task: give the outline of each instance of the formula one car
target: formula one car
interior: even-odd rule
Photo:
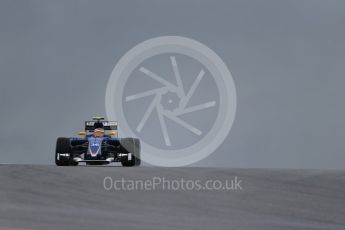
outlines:
[[[104,117],[94,117],[92,121],[85,121],[85,131],[79,133],[79,135],[83,135],[85,137],[77,138],[69,138],[61,137],[57,139],[55,157],[55,162],[57,166],[75,166],[84,161],[88,165],[105,165],[114,162],[121,162],[122,166],[130,167],[133,166],[139,166],[141,162],[140,157],[140,140],[136,138],[118,138],[118,125],[116,121],[104,121]]]

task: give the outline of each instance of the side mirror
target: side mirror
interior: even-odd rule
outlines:
[[[79,132],[79,135],[86,135],[86,132]]]
[[[109,131],[108,134],[111,135],[117,135],[117,131]]]

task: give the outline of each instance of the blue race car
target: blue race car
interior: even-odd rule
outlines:
[[[122,166],[130,167],[133,166],[139,166],[141,162],[140,157],[140,140],[136,138],[118,138],[118,125],[116,121],[104,121],[104,117],[94,117],[92,121],[85,121],[85,131],[78,134],[85,137],[77,138],[69,138],[61,137],[57,139],[55,155],[55,162],[57,166],[77,166],[79,163],[84,162],[88,165],[105,165],[114,162],[121,162]]]

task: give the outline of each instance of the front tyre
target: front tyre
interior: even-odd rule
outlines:
[[[121,164],[125,167],[140,166],[141,162],[140,155],[141,148],[140,144],[140,140],[136,138],[124,138],[120,140],[120,143],[121,145],[127,152],[132,154],[131,160],[129,160],[126,157],[121,160]]]
[[[58,166],[74,166],[78,165],[78,163],[73,161],[73,157],[71,154],[71,146],[69,138],[65,138],[61,137],[57,139],[55,155],[55,164]]]

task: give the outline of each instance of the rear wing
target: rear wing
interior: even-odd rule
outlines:
[[[113,130],[117,131],[118,129],[118,122],[116,121],[85,121],[85,131],[90,131],[91,133],[94,129],[94,124],[97,122],[101,122],[103,125],[104,130]]]

